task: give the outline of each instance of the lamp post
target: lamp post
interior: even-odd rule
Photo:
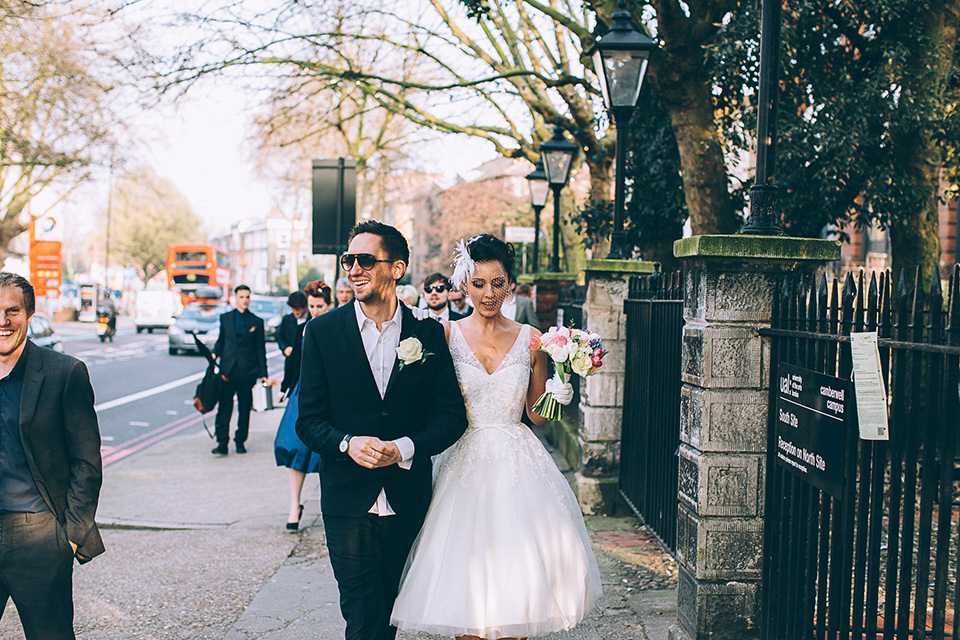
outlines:
[[[625,233],[623,229],[625,201],[625,175],[626,132],[637,103],[651,53],[658,46],[656,42],[633,28],[631,13],[625,9],[625,0],[618,0],[618,8],[613,14],[613,24],[608,32],[598,39],[589,53],[593,58],[594,70],[600,80],[601,90],[606,108],[611,115],[617,131],[615,171],[616,175],[614,217],[610,249],[607,259],[626,259],[630,257],[625,246]]]
[[[763,0],[761,11],[760,72],[758,98],[757,150],[755,182],[750,191],[750,213],[747,223],[739,233],[758,235],[785,235],[779,224],[779,189],[775,182],[775,171],[778,107],[778,92],[781,42],[781,5],[779,1]]]
[[[577,151],[577,146],[567,140],[563,134],[563,128],[557,124],[554,129],[552,138],[542,144],[540,148],[541,160],[546,172],[547,180],[553,192],[554,204],[553,235],[553,249],[549,272],[560,272],[559,260],[560,214],[560,192],[568,181],[574,158]]]
[[[533,171],[526,176],[528,182],[529,190],[530,202],[533,209],[535,218],[534,223],[535,234],[533,242],[533,256],[534,272],[539,271],[539,248],[540,216],[549,195],[549,184],[542,160],[538,160]]]

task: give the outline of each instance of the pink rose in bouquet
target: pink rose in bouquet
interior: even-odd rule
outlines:
[[[548,354],[555,364],[557,384],[564,384],[573,372],[582,377],[592,375],[603,366],[603,356],[607,353],[598,334],[578,329],[563,327],[551,327],[547,332],[531,340],[529,349],[543,351]],[[558,420],[562,414],[561,406],[553,397],[551,392],[547,391],[538,399],[533,408],[535,412],[549,420]]]

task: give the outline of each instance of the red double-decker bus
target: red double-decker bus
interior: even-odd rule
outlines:
[[[230,292],[230,274],[229,255],[226,251],[209,244],[178,243],[169,245],[167,250],[166,269],[168,286],[180,293],[184,305],[197,301],[228,301]]]

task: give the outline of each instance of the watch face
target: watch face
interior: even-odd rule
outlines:
[[[339,448],[342,453],[346,453],[348,448],[348,444],[346,440],[344,440],[340,442]]]

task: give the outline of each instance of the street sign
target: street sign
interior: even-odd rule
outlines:
[[[350,157],[330,160],[313,159],[312,164],[312,254],[338,254],[346,250],[348,234],[356,222],[356,161]]]
[[[533,243],[536,235],[534,227],[507,226],[505,229],[505,241],[511,243]]]
[[[62,278],[61,253],[61,242],[40,240],[32,243],[30,249],[30,281],[34,288],[36,297],[59,297]]]
[[[778,384],[775,416],[777,439],[776,462],[838,500],[841,496],[844,479],[844,464],[848,409],[853,406],[849,381],[780,362],[777,375]]]

